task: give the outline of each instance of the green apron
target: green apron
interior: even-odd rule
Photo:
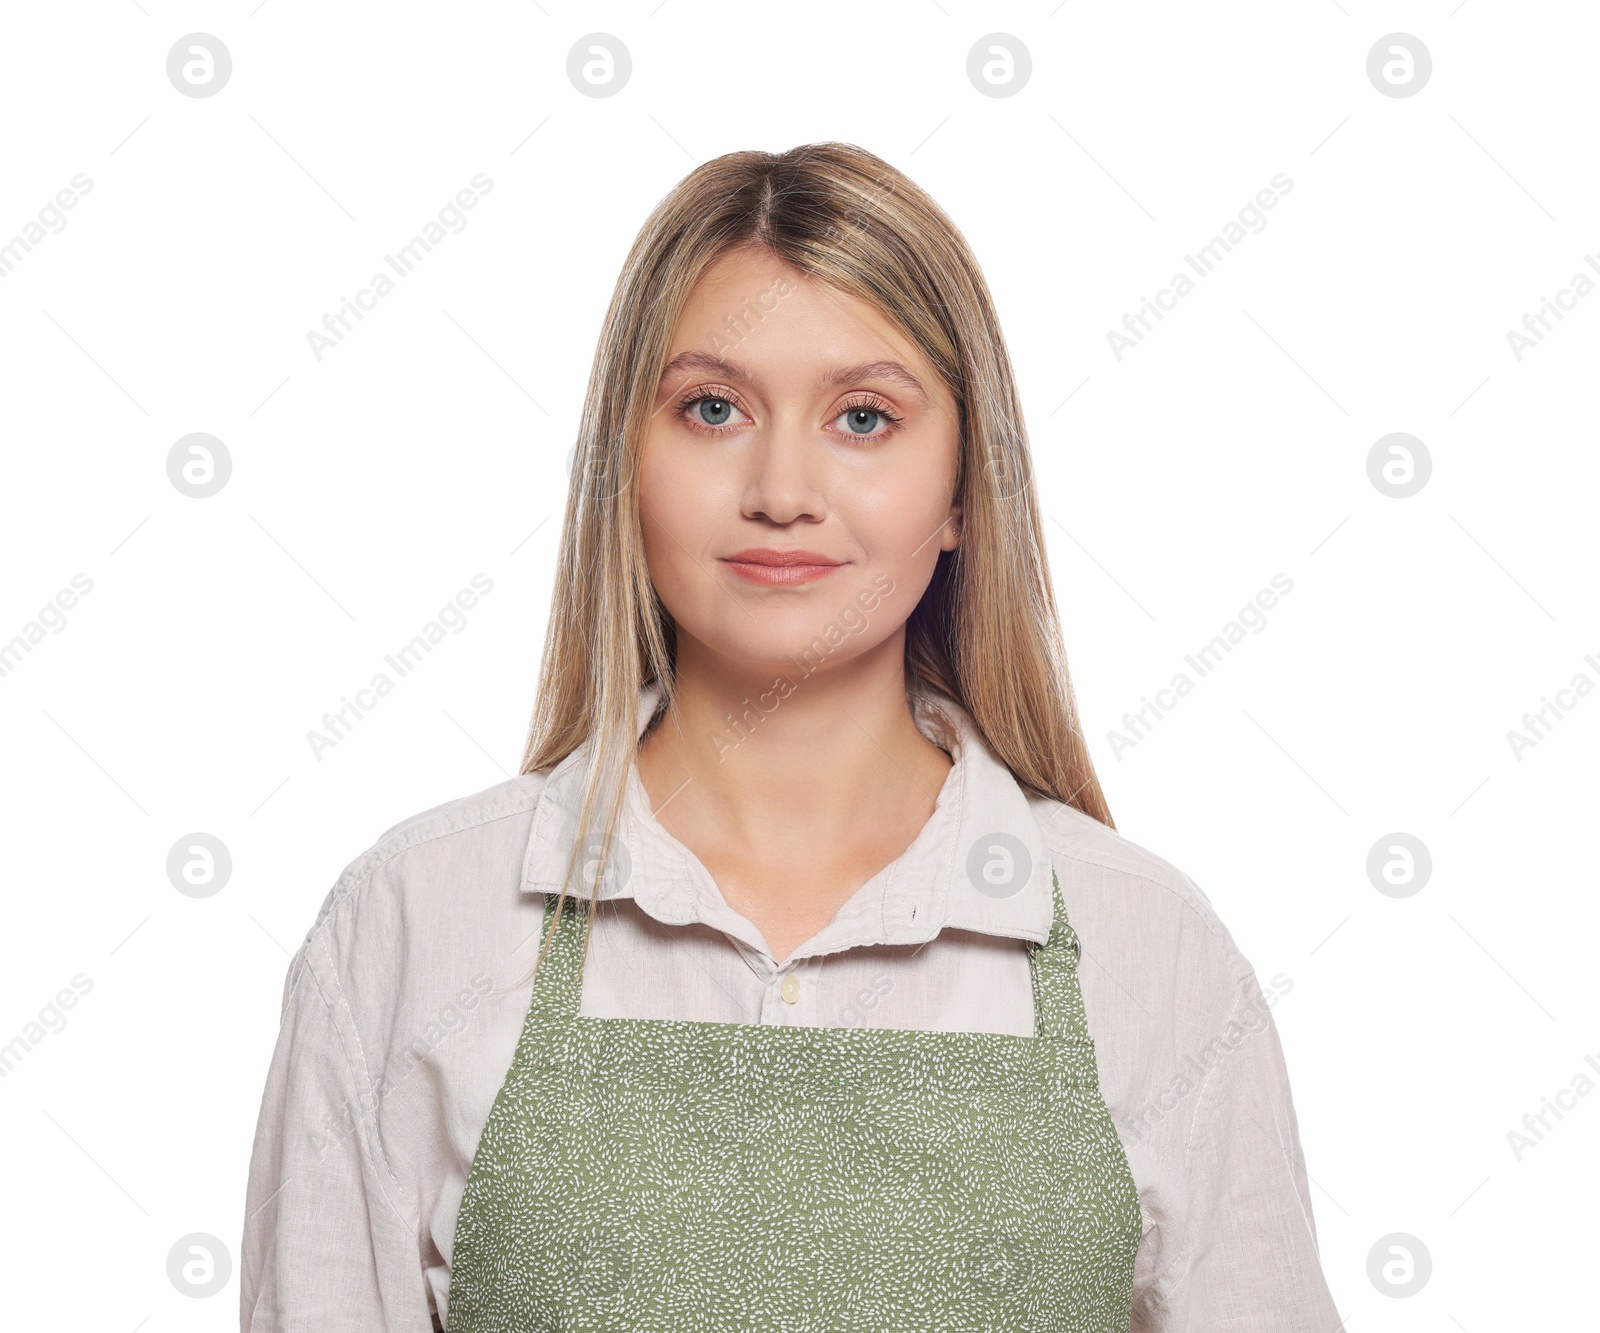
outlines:
[[[1046,945],[1030,947],[1036,1035],[580,1017],[579,949],[589,900],[569,895],[549,954],[539,969],[517,1051],[482,1133],[456,1222],[446,1333],[533,1333],[537,1330],[683,1330],[965,1330],[1127,1333],[1141,1218],[1134,1181],[1101,1092],[1076,971],[1079,950],[1053,873],[1054,922]],[[546,939],[557,895],[546,894]]]

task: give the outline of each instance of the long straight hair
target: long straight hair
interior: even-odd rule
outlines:
[[[963,237],[937,204],[905,175],[859,146],[830,142],[799,146],[781,154],[744,150],[710,160],[679,181],[645,221],[620,272],[595,352],[572,466],[551,613],[521,773],[546,770],[592,740],[588,778],[556,910],[557,921],[578,866],[599,896],[639,739],[640,690],[659,683],[665,709],[674,708],[675,629],[654,590],[644,557],[636,487],[639,454],[681,310],[706,268],[731,250],[763,249],[802,274],[874,306],[909,337],[939,374],[959,407],[960,445],[956,498],[962,508],[963,541],[940,554],[929,586],[906,622],[906,679],[930,685],[959,703],[1019,783],[1114,827],[1080,727],[1048,568],[1026,434],[1013,372],[988,287]]]

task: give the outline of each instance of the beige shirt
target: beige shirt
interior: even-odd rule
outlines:
[[[1144,1228],[1135,1263],[1134,1333],[1331,1333],[1340,1323],[1322,1274],[1288,1078],[1269,1007],[1293,982],[1260,983],[1197,886],[1178,870],[1076,809],[1023,790],[952,700],[919,687],[912,699],[917,726],[954,759],[932,816],[903,854],[860,887],[829,923],[778,966],[756,927],[728,907],[703,863],[656,820],[635,767],[618,836],[615,871],[601,886],[579,1008],[587,1016],[1034,1033],[1028,946],[1049,936],[1052,867],[1083,950],[1079,973],[1103,1091],[1138,1189]],[[344,869],[290,967],[250,1165],[241,1257],[241,1328],[247,1333],[428,1333],[445,1325],[455,1219],[480,1134],[511,1060],[525,1014],[545,899],[560,883],[589,757],[586,745],[548,772],[524,775],[405,820]],[[641,733],[660,702],[654,688],[640,693]]]

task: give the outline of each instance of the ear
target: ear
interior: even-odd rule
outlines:
[[[962,506],[958,503],[951,505],[948,519],[941,533],[940,545],[941,549],[947,551],[954,550],[960,544],[962,524]]]

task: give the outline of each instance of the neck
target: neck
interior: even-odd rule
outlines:
[[[677,720],[666,714],[640,744],[639,773],[657,818],[678,837],[684,830],[741,858],[769,859],[775,848],[833,848],[870,842],[886,822],[902,822],[909,809],[931,815],[952,760],[918,730],[905,694],[903,631],[872,650],[835,666],[825,666],[802,678],[793,670],[775,682],[771,667],[742,671],[680,640],[676,688]]]

